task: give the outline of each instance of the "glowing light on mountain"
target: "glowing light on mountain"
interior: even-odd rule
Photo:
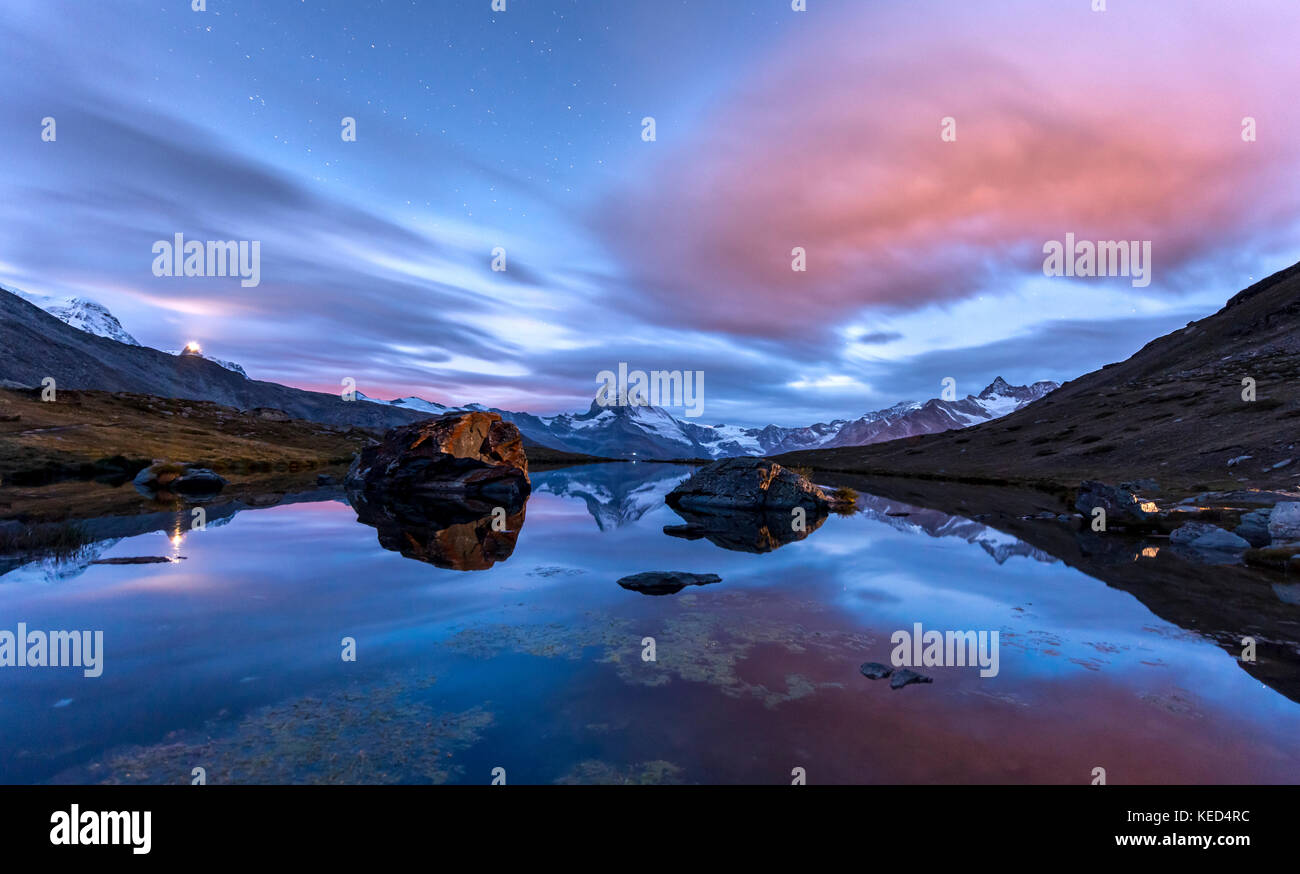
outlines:
[[[197,341],[191,340],[186,343],[184,350],[187,353],[196,355],[201,354],[201,346]]]

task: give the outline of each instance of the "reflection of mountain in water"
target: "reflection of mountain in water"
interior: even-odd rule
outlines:
[[[680,465],[645,463],[616,463],[583,466],[533,473],[532,478],[533,490],[583,500],[601,531],[622,527],[635,522],[651,510],[663,506],[665,495],[690,475],[691,470]]]
[[[1052,563],[1058,561],[1053,556],[993,527],[965,518],[872,495],[861,495],[859,502],[863,515],[906,533],[923,533],[936,538],[957,537],[969,543],[978,544],[1000,565],[1013,556],[1029,557],[1041,562]]]
[[[55,557],[0,556],[0,577],[21,570],[15,577],[49,583],[56,583],[77,578],[121,540],[155,532],[163,532],[169,542],[146,552],[160,556],[173,556],[179,552],[179,546],[191,530],[192,518],[190,508],[177,511],[165,511],[124,516],[112,516],[73,520],[74,524],[84,532],[90,542],[70,553]],[[213,528],[227,524],[240,510],[251,509],[250,505],[241,501],[206,506],[206,527]],[[317,492],[284,496],[279,502],[287,504],[324,499]]]

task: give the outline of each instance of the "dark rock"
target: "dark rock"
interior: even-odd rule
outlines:
[[[1300,540],[1300,502],[1294,501],[1278,502],[1273,508],[1269,516],[1268,529],[1272,542],[1286,542]]]
[[[617,582],[621,587],[647,595],[661,596],[677,593],[687,586],[701,586],[721,582],[721,577],[715,574],[698,574],[686,572],[644,572],[620,578]]]
[[[1154,479],[1146,478],[1134,480],[1120,483],[1119,488],[1133,492],[1146,492],[1150,493],[1159,492],[1160,488],[1157,482]]]
[[[1106,511],[1107,522],[1146,522],[1158,516],[1155,512],[1144,508],[1136,495],[1131,491],[1096,481],[1084,481],[1080,486],[1075,508],[1087,518],[1091,517],[1093,510],[1100,506]]]
[[[138,491],[151,498],[167,493],[191,496],[210,496],[219,493],[228,482],[223,477],[208,469],[185,464],[175,464],[160,462],[142,468],[136,475],[133,481]]]
[[[1216,551],[1243,551],[1251,546],[1248,541],[1237,535],[1212,524],[1203,522],[1188,522],[1173,531],[1170,536],[1170,542],[1175,545],[1187,546],[1197,550]]]
[[[1268,546],[1272,539],[1268,529],[1268,523],[1271,509],[1261,509],[1246,513],[1241,516],[1239,525],[1234,529],[1233,533],[1247,541],[1252,547],[1259,548]]]
[[[910,684],[921,683],[933,683],[933,678],[920,674],[909,669],[903,669],[893,673],[890,683],[891,689],[898,689]]]
[[[184,494],[207,494],[219,492],[227,484],[227,480],[209,469],[203,468],[188,468],[184,474],[170,483],[169,489]]]
[[[503,503],[522,501],[530,491],[527,460],[519,430],[493,412],[452,413],[390,430],[379,444],[367,447],[356,457],[346,479],[347,488],[363,490],[368,493],[459,500],[469,498],[493,499]]]
[[[90,564],[95,565],[134,565],[168,563],[173,563],[173,559],[166,557],[144,556],[142,557],[128,557],[101,559],[91,561]],[[180,560],[186,558],[182,556],[178,556],[175,560]]]
[[[316,478],[316,484],[320,486],[326,486],[335,484],[332,476],[327,474],[318,474]]]
[[[893,669],[880,663],[872,662],[862,664],[859,671],[866,677],[873,680],[889,677],[893,673]]]
[[[729,458],[708,465],[700,469],[688,480],[676,487],[665,499],[670,506],[704,511],[729,508],[757,511],[790,510],[796,507],[811,511],[825,512],[832,502],[824,492],[805,477],[774,462],[757,458]]]

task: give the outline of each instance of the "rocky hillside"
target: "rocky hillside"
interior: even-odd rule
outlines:
[[[966,478],[1006,482],[1042,480],[1075,485],[1088,478],[1119,482],[1151,479],[1163,489],[1240,488],[1294,488],[1300,477],[1300,267],[1299,263],[1238,293],[1217,313],[1153,341],[1125,361],[1088,373],[1011,415],[972,428],[861,447],[796,452],[779,457],[785,463],[850,472]],[[1244,396],[1243,380],[1253,380],[1254,400]]]
[[[357,401],[345,402],[337,395],[305,391],[273,383],[251,380],[199,355],[174,355],[79,330],[16,295],[0,289],[0,383],[12,387],[41,385],[44,378],[53,377],[60,389],[84,389],[143,394],[169,398],[207,401],[239,409],[274,408],[287,412],[291,417],[334,425],[384,429],[429,417],[425,412]]]

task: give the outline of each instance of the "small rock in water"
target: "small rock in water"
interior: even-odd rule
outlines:
[[[141,557],[128,557],[101,559],[91,561],[90,564],[95,565],[130,565],[164,563],[172,563],[173,559],[168,557],[148,556]],[[177,560],[184,559],[184,556],[176,556]]]
[[[1119,521],[1144,522],[1156,514],[1145,506],[1132,491],[1096,481],[1084,481],[1080,486],[1074,509],[1089,517],[1097,507],[1104,509],[1108,517]]]
[[[684,572],[644,572],[622,578],[617,581],[621,587],[648,595],[664,595],[675,594],[687,586],[700,586],[721,582],[721,577],[715,574],[699,574]]]
[[[317,485],[323,486],[332,485],[334,481],[332,476],[327,474],[317,474],[316,481]]]
[[[872,662],[862,664],[860,670],[863,675],[868,678],[874,680],[889,677],[893,672],[892,668],[886,666],[880,663]]]
[[[920,674],[909,669],[903,669],[894,673],[891,679],[890,685],[892,689],[898,689],[910,684],[917,683],[933,683],[933,678]]]

